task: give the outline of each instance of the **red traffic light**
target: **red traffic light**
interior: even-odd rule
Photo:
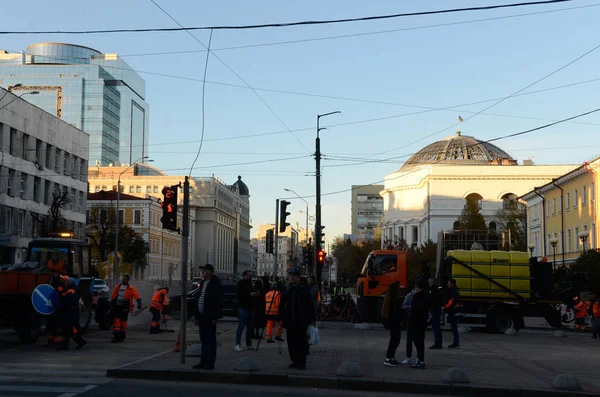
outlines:
[[[325,260],[325,252],[323,250],[319,250],[317,253],[317,259],[319,264],[323,264]]]

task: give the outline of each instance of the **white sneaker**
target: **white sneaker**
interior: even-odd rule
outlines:
[[[408,357],[404,359],[401,364],[406,365],[412,364],[411,363],[411,358]]]
[[[240,346],[239,344],[235,346],[234,350],[238,352],[239,352],[243,351],[243,347],[242,349],[241,344]]]

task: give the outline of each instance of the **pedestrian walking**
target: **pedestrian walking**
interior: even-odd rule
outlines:
[[[236,340],[234,350],[239,352],[243,350],[241,346],[241,339],[244,328],[246,328],[246,336],[245,341],[247,349],[252,349],[252,336],[253,328],[252,324],[253,312],[253,297],[257,296],[258,292],[254,291],[254,287],[251,278],[251,273],[248,271],[243,271],[242,278],[237,285],[237,295],[239,304],[238,317],[238,324],[236,332]]]
[[[429,280],[431,303],[431,323],[432,329],[434,336],[434,344],[429,349],[442,349],[443,345],[443,341],[441,329],[441,323],[442,309],[444,301],[444,295],[441,289],[438,285],[437,280],[431,277]]]
[[[589,307],[588,312],[591,317],[592,333],[592,338],[597,339],[600,335],[600,303],[595,294],[591,292],[588,296]]]
[[[406,296],[402,304],[402,310],[404,311],[406,323],[408,324],[410,313],[411,306],[413,297],[416,291],[415,291],[414,286]],[[407,332],[406,337],[406,354],[405,358],[402,362],[403,365],[410,365],[411,363],[413,342],[411,334]]]
[[[133,312],[134,308],[133,300],[137,301],[137,306],[138,310],[142,309],[142,300],[137,290],[129,283],[130,276],[126,274],[122,276],[121,283],[114,287],[111,296],[111,310],[113,314],[113,338],[110,342],[115,343],[124,342],[126,335],[128,324],[128,315]]]
[[[156,334],[160,333],[161,313],[165,316],[165,310],[168,305],[168,294],[169,290],[166,286],[158,289],[153,295],[150,306],[149,310],[152,314],[152,319],[149,334]]]
[[[402,306],[402,302],[399,295],[399,286],[396,282],[389,286],[384,298],[383,304],[381,310],[381,319],[385,329],[390,330],[390,338],[384,362],[384,366],[396,367],[399,363],[395,358],[395,354],[401,340]]]
[[[283,325],[286,330],[289,355],[292,362],[288,368],[295,368],[299,370],[306,370],[306,359],[308,350],[307,331],[309,325],[315,325],[315,316],[314,309],[307,286],[300,283],[300,275],[298,269],[292,269],[288,272],[291,282],[286,294],[282,299],[279,311],[283,319]]]
[[[277,283],[273,282],[271,286],[271,290],[267,293],[265,300],[265,309],[267,321],[266,328],[266,333],[267,343],[275,343],[275,340],[283,342],[284,341],[282,337],[283,330],[280,319],[279,312],[279,308],[281,300],[281,293],[279,290]],[[273,328],[276,328],[276,337],[273,341]]]
[[[460,300],[460,294],[458,289],[456,286],[456,279],[450,279],[447,284],[447,290],[445,296],[445,300],[444,309],[447,313],[448,317],[448,321],[451,327],[453,338],[453,343],[447,346],[450,348],[457,348],[460,346],[460,342],[458,330],[458,322],[457,315],[460,314],[462,307]]]
[[[64,291],[59,295],[58,308],[58,319],[62,332],[62,340],[57,346],[57,350],[68,350],[69,348],[71,337],[76,343],[76,350],[79,350],[88,343],[82,338],[79,323],[79,298],[75,290],[75,286],[76,282],[73,278],[69,278],[65,284]]]
[[[196,302],[195,322],[199,328],[201,344],[201,361],[192,367],[196,369],[213,370],[215,366],[217,345],[216,334],[217,321],[222,318],[223,293],[221,283],[219,279],[214,273],[214,268],[210,263],[200,267],[203,272],[204,278],[199,287],[200,291]]]
[[[579,332],[584,332],[586,328],[586,318],[588,315],[590,305],[589,301],[584,302],[580,300],[579,296],[574,296],[573,300],[575,307],[575,327],[581,331]]]
[[[408,318],[408,329],[407,333],[414,344],[417,351],[417,362],[411,366],[413,368],[425,369],[425,363],[424,359],[425,349],[425,337],[431,304],[430,295],[425,290],[425,282],[421,277],[415,281],[415,292],[412,298],[409,317]]]

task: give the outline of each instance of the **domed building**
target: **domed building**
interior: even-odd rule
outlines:
[[[457,132],[455,135],[444,138],[425,147],[408,159],[399,170],[385,177],[384,188],[380,193],[384,201],[384,212],[382,224],[382,245],[395,244],[404,239],[410,246],[419,245],[429,240],[437,241],[439,232],[454,230],[457,226],[456,222],[468,200],[476,201],[489,229],[495,229],[495,213],[509,202],[528,192],[577,167],[577,165],[534,165],[531,160],[525,160],[521,165],[505,151],[494,145]]]

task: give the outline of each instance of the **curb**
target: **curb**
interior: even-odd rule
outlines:
[[[547,397],[600,396],[600,393],[562,391],[558,390],[522,389],[518,388],[499,388],[483,386],[457,385],[442,383],[426,383],[359,378],[291,375],[278,373],[257,372],[221,371],[201,372],[197,370],[161,370],[127,369],[118,368],[107,370],[107,377],[119,379],[134,379],[215,383],[238,384],[306,388],[309,384],[311,388],[380,392],[397,392],[402,389],[402,393],[475,396],[522,397]]]

